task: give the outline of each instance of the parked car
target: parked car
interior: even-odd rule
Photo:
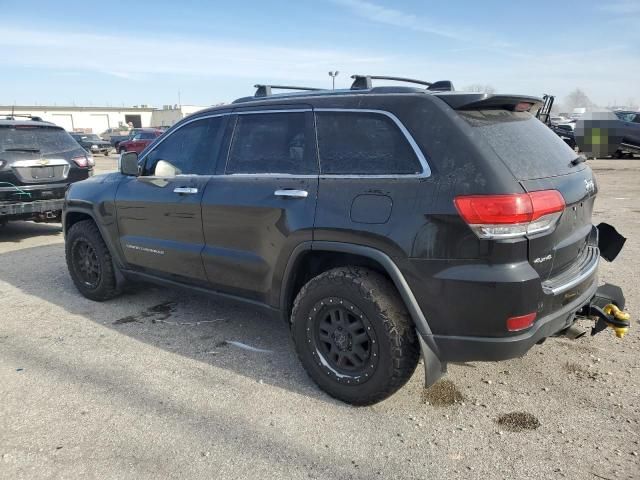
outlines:
[[[622,135],[623,139],[619,149],[613,155],[619,158],[624,154],[640,154],[640,112],[628,111],[614,111],[615,115],[619,118],[621,123],[620,127],[622,131]]]
[[[71,136],[88,152],[92,154],[96,154],[101,153],[108,156],[112,148],[112,146],[110,142],[104,140],[95,134],[71,133]]]
[[[149,281],[238,300],[280,317],[290,329],[297,354],[311,378],[331,396],[360,406],[381,401],[397,391],[412,375],[422,354],[428,386],[445,373],[447,362],[494,361],[519,357],[551,335],[575,334],[576,313],[592,315],[598,286],[599,246],[616,255],[622,240],[610,230],[599,237],[591,219],[597,188],[591,168],[553,132],[528,112],[542,101],[536,97],[454,92],[449,81],[430,83],[404,79],[430,88],[372,86],[372,80],[391,77],[356,76],[351,90],[318,91],[272,95],[273,86],[260,86],[255,96],[239,99],[231,105],[206,109],[180,121],[141,154],[123,153],[120,171],[71,186],[64,210],[65,252],[70,275],[78,290],[89,299],[103,301],[126,289],[126,279]],[[624,299],[617,295],[617,304],[624,309]],[[605,322],[614,322],[614,314],[607,314]]]
[[[119,153],[132,152],[140,153],[157,138],[164,133],[162,130],[154,129],[143,129],[134,134],[130,139],[120,142],[117,147]]]
[[[4,224],[10,220],[60,221],[65,192],[71,183],[88,178],[93,172],[93,158],[63,129],[51,123],[42,121],[38,118],[22,117],[16,115],[0,120],[0,224]]]

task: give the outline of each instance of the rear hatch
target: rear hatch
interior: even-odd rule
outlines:
[[[74,164],[72,159],[78,157],[86,158],[84,151],[72,137],[61,128],[51,125],[31,124],[26,121],[0,125],[0,200],[23,201],[64,196],[65,185],[76,179],[71,175]],[[46,195],[42,196],[43,191]]]
[[[561,139],[545,125],[526,111],[514,111],[518,103],[515,97],[512,109],[504,105],[494,108],[485,108],[480,105],[472,109],[466,108],[457,112],[473,127],[475,134],[486,142],[512,173],[526,191],[557,190],[563,196],[566,206],[553,230],[527,236],[529,262],[543,280],[561,275],[585,260],[585,256],[592,255],[593,251],[587,248],[592,230],[592,212],[597,188],[590,168],[584,163],[576,160],[579,156]]]

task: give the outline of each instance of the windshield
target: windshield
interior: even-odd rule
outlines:
[[[19,125],[20,126],[0,126],[0,151],[31,151],[46,154],[63,152],[79,148],[75,140],[63,129],[56,127],[51,127]]]
[[[90,134],[89,135],[85,135],[81,138],[88,140],[93,141],[102,141],[102,140],[98,135],[94,134]]]

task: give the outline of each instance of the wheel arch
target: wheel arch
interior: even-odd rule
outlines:
[[[382,251],[367,246],[330,241],[316,241],[301,243],[293,250],[285,269],[280,297],[280,310],[283,319],[289,326],[292,304],[300,288],[306,283],[305,278],[310,278],[336,266],[343,266],[347,264],[354,264],[374,269],[386,276],[392,281],[411,317],[416,328],[424,361],[426,386],[433,385],[446,371],[446,363],[440,362],[437,346],[433,338],[432,332],[424,315],[404,276],[392,259]],[[320,258],[332,255],[335,262],[320,263],[321,269],[316,269],[309,259]],[[307,268],[311,264],[311,269]]]

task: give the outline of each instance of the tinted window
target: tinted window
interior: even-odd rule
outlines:
[[[226,169],[226,173],[276,173],[299,174],[312,174],[316,172],[315,162],[312,142],[306,138],[306,114],[302,112],[257,114],[238,115],[234,134]]]
[[[486,142],[519,180],[542,178],[566,174],[572,171],[570,162],[578,156],[556,133],[527,112],[515,112],[497,109],[495,110],[484,110],[462,111],[458,112],[474,129],[477,136]]]
[[[318,112],[316,116],[321,172],[327,174],[411,174],[421,173],[422,169],[414,151],[405,136],[393,120],[383,114],[350,112]]]
[[[215,163],[219,145],[219,140],[222,123],[222,117],[217,117],[194,121],[180,128],[172,133],[146,156],[144,172],[145,175],[171,176],[165,173],[167,163],[176,169],[175,174],[205,174],[212,173],[215,168]],[[162,171],[156,171],[157,166]],[[163,164],[158,165],[161,160]]]
[[[33,150],[45,154],[63,152],[78,149],[80,148],[78,144],[65,130],[55,127],[45,127],[37,126],[22,125],[18,126],[0,127],[0,151],[23,150]]]
[[[142,133],[136,134],[133,139],[136,140],[147,140],[156,138],[156,134],[154,133],[148,132],[144,132]]]

